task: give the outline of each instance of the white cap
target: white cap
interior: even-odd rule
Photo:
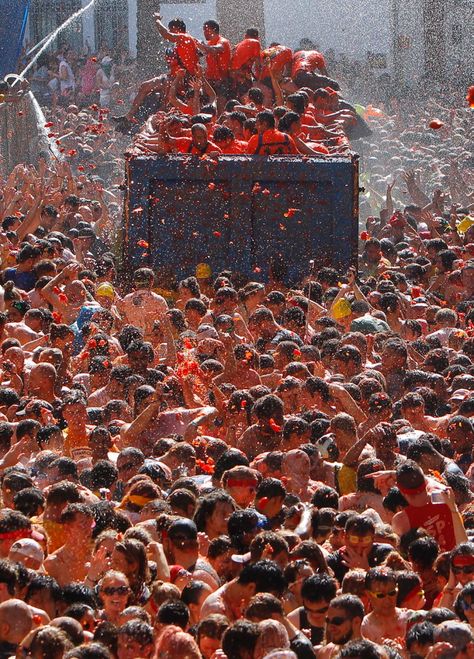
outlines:
[[[101,60],[101,64],[106,65],[112,63],[112,58],[110,56],[106,56]]]
[[[36,541],[30,538],[25,538],[18,540],[12,545],[10,550],[27,557],[42,563],[44,559],[44,553],[42,548],[40,544]]]

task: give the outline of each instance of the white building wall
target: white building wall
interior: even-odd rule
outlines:
[[[322,50],[334,49],[354,57],[364,56],[367,51],[389,53],[391,44],[390,13],[391,0],[304,0],[265,0],[265,20],[266,42],[280,41],[295,49],[302,38],[309,38],[320,46]],[[201,26],[204,21],[216,16],[216,0],[207,0],[202,4],[161,4],[161,12],[165,22],[176,16],[180,16],[186,21],[189,31],[196,36],[202,37]],[[242,16],[242,28],[251,27],[245,23],[245,16]]]

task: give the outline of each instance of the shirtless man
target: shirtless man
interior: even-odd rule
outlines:
[[[60,585],[64,586],[75,581],[84,581],[87,575],[92,551],[91,543],[92,531],[95,524],[92,513],[85,504],[69,504],[61,515],[60,522],[64,525],[65,537],[65,544],[48,556],[44,563],[45,571],[57,580]]]
[[[387,568],[372,568],[367,572],[365,584],[372,610],[362,621],[361,632],[363,637],[376,643],[389,639],[394,640],[405,636],[408,617],[410,612],[396,607],[398,590],[395,572]]]

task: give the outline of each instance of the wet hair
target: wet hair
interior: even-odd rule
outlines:
[[[301,595],[303,599],[312,602],[317,602],[323,600],[329,602],[336,596],[337,588],[337,583],[335,579],[327,574],[322,574],[320,573],[309,576],[303,583],[301,590]]]

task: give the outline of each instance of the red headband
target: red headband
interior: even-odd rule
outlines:
[[[14,541],[19,539],[31,537],[32,533],[31,529],[19,529],[19,530],[1,533],[0,534],[0,541],[12,540]]]
[[[399,485],[398,486],[399,491],[403,494],[405,494],[409,496],[414,496],[422,493],[427,490],[426,489],[426,482],[424,481],[421,485],[413,488],[406,488]]]
[[[453,560],[453,566],[455,567],[459,567],[470,566],[474,565],[474,556],[468,555],[457,555]]]

